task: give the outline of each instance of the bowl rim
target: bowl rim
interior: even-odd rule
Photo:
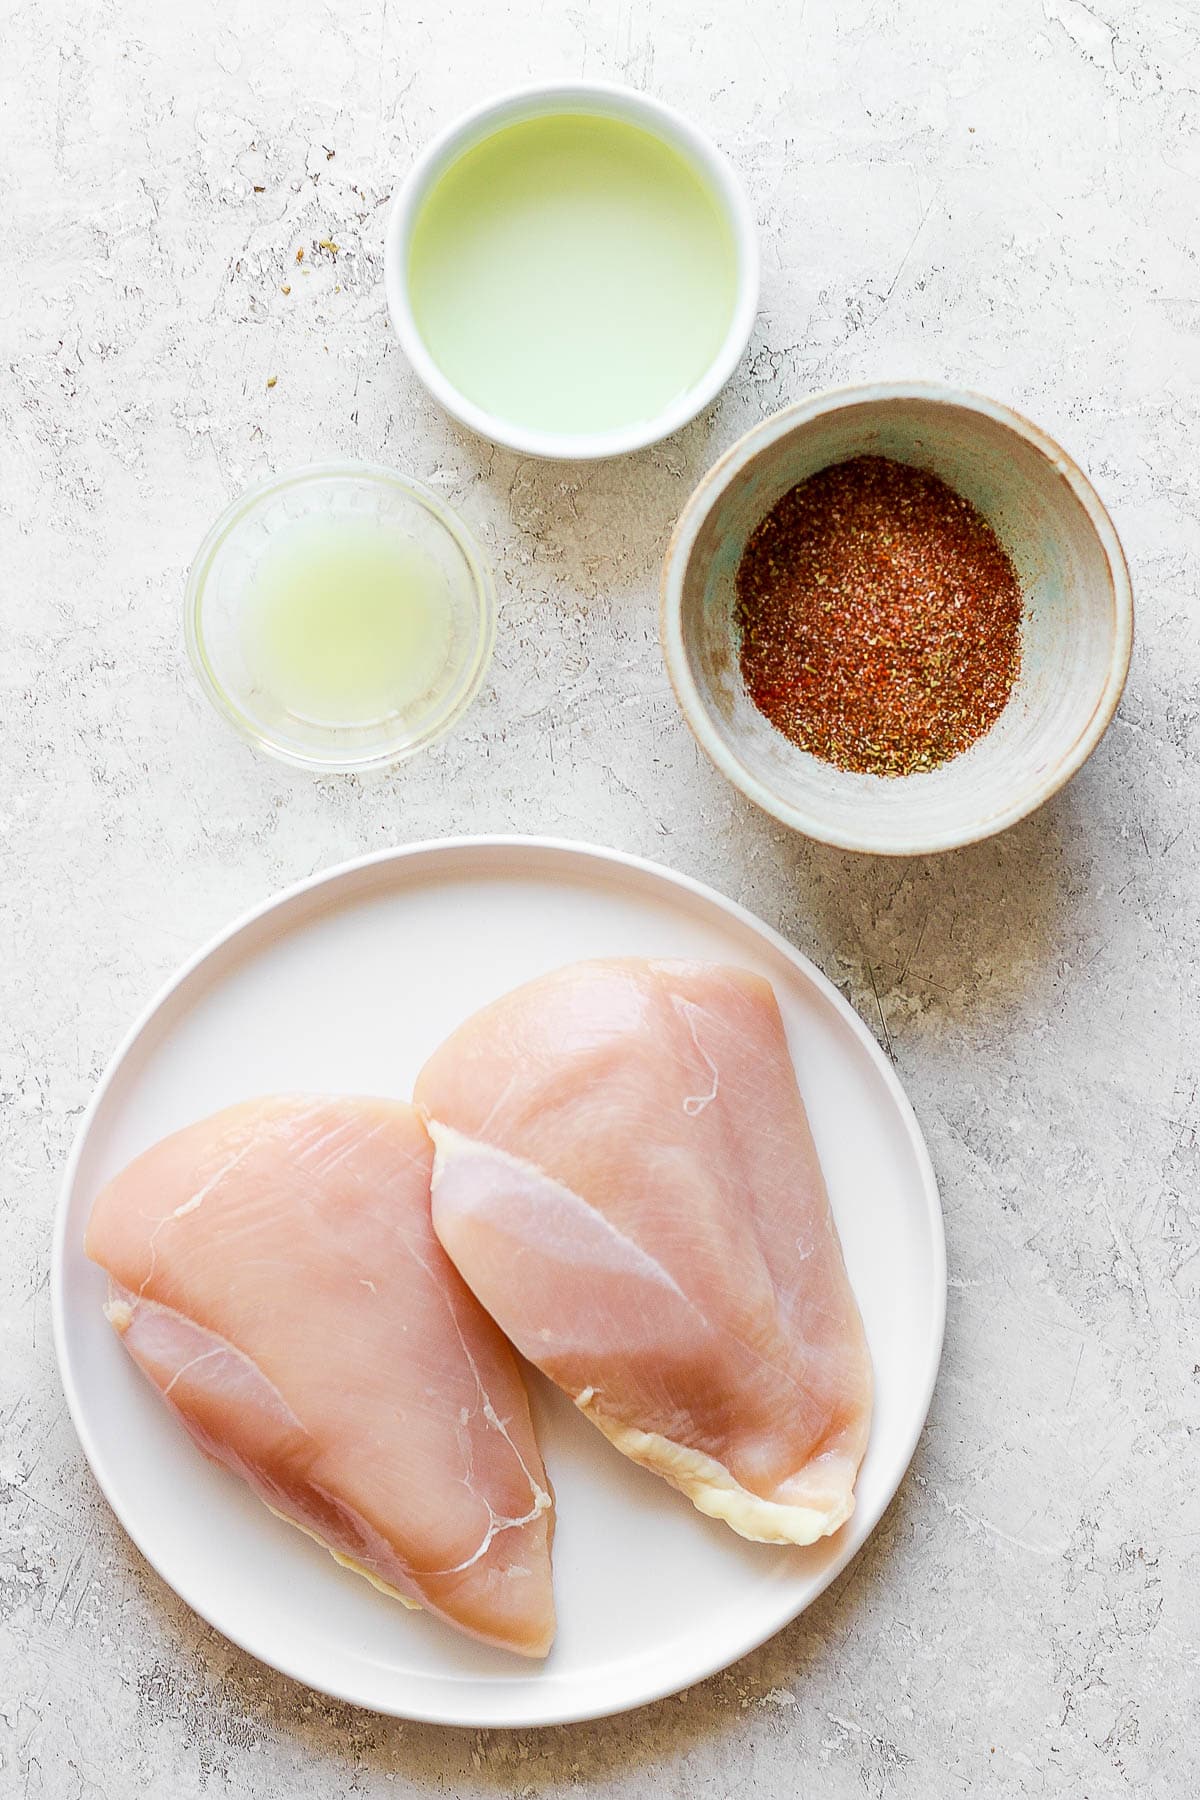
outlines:
[[[456,117],[423,148],[403,179],[390,209],[384,249],[384,283],[390,319],[406,359],[425,388],[450,416],[485,439],[527,455],[549,460],[593,461],[641,450],[675,433],[712,402],[731,377],[748,343],[758,309],[760,260],[754,212],[744,184],[726,154],[686,116],[658,98],[633,87],[610,81],[567,80],[526,84],[507,89]],[[733,236],[737,269],[734,305],[724,339],[706,372],[685,394],[648,421],[603,433],[559,433],[523,426],[475,404],[444,375],[426,347],[411,308],[408,281],[408,250],[417,216],[434,183],[466,151],[507,126],[553,112],[592,113],[638,125],[666,141],[702,174],[725,211]]]
[[[190,564],[184,594],[184,635],[188,657],[200,689],[213,707],[244,741],[278,761],[316,773],[362,773],[389,768],[420,752],[447,734],[458,722],[477,696],[492,659],[496,630],[497,606],[493,571],[475,539],[456,513],[420,481],[385,465],[349,457],[296,465],[265,477],[241,490],[220,512],[207,531]],[[270,496],[308,482],[348,477],[397,488],[432,516],[456,544],[469,569],[478,630],[466,684],[452,707],[419,735],[399,746],[385,746],[360,756],[329,756],[297,750],[272,738],[245,713],[217,676],[205,641],[203,619],[205,586],[216,557],[229,535]]]
[[[666,551],[661,575],[659,620],[662,654],[677,703],[698,744],[722,774],[761,809],[803,835],[843,850],[897,857],[943,852],[983,840],[1019,822],[1059,791],[1082,767],[1110,724],[1126,684],[1133,644],[1133,597],[1126,556],[1110,515],[1084,471],[1050,435],[1014,409],[977,392],[939,381],[909,380],[849,384],[816,392],[758,422],[740,437],[701,478],[679,515]],[[1107,674],[1085,726],[1034,789],[1009,805],[957,827],[916,837],[912,832],[857,832],[833,828],[779,796],[743,766],[711,723],[689,664],[682,628],[682,586],[699,530],[733,479],[765,449],[815,419],[863,406],[894,400],[931,403],[981,415],[1014,432],[1049,464],[1079,500],[1105,559],[1114,618],[1114,640]]]

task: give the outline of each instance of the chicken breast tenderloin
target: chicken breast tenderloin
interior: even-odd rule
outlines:
[[[773,991],[766,981],[737,967],[614,959],[575,964],[521,987],[476,1014],[451,1035],[423,1068],[415,1093],[434,1140],[433,1219],[438,1238],[476,1296],[525,1356],[566,1391],[621,1452],[676,1485],[700,1510],[759,1542],[807,1544],[838,1529],[852,1513],[854,1484],[870,1430],[872,1383],[869,1355]]]
[[[245,1479],[270,1509],[311,1535],[343,1563],[408,1605],[421,1605],[479,1640],[530,1656],[545,1656],[555,1631],[550,1571],[551,1501],[520,1372],[508,1345],[456,1274],[433,1234],[428,1207],[433,1147],[413,1107],[387,1100],[286,1096],[237,1105],[159,1142],[125,1169],[98,1195],[87,1231],[86,1252],[110,1274],[108,1316],[134,1359],[206,1454]]]

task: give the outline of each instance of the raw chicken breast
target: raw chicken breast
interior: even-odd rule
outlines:
[[[433,1186],[433,1226],[474,1293],[525,1356],[559,1384],[623,1453],[672,1482],[701,1510],[758,1542],[806,1544],[837,1530],[853,1511],[853,1487],[869,1431],[872,1384],[869,1356],[773,991],[766,981],[737,967],[617,959],[576,964],[529,983],[473,1016],[432,1056],[415,1092],[437,1146]]]
[[[407,1604],[425,1607],[477,1639],[531,1656],[545,1656],[555,1631],[550,1574],[551,1502],[521,1376],[509,1347],[461,1282],[433,1236],[428,1209],[432,1146],[417,1112],[406,1104],[376,1099],[275,1097],[233,1107],[160,1141],[120,1173],[98,1196],[87,1230],[86,1251],[110,1275],[109,1317],[133,1357],[206,1454],[243,1477],[271,1509],[312,1536],[346,1565]]]

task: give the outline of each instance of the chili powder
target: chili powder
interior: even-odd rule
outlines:
[[[932,473],[879,456],[861,456],[823,469],[786,493],[749,538],[736,575],[741,668],[747,691],[762,713],[796,745],[845,770],[897,777],[931,769],[964,752],[996,723],[1019,672],[1022,595],[1013,565],[986,519],[966,500]]]

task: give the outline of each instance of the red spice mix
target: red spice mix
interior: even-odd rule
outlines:
[[[967,749],[994,725],[1010,695],[1019,670],[1022,596],[1013,565],[987,522],[974,507],[934,474],[879,456],[863,456],[824,469],[786,493],[748,540],[736,577],[741,667],[747,690],[762,713],[796,745],[846,770],[898,777],[934,768]]]

